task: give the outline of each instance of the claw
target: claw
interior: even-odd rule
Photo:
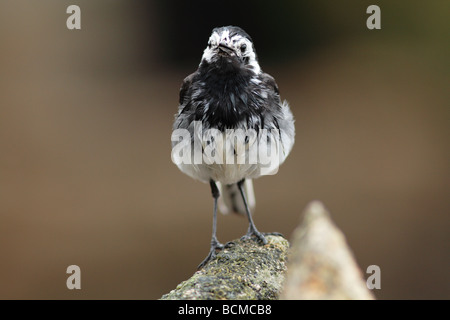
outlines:
[[[279,236],[285,239],[287,238],[281,233],[277,232],[270,232],[268,233],[262,233],[266,236],[270,235],[275,236]]]
[[[266,238],[263,233],[262,233],[257,230],[249,230],[242,238],[241,236],[241,240],[249,240],[254,236],[256,237],[258,241],[262,243],[264,245],[266,245],[268,242]]]
[[[209,254],[207,256],[198,266],[197,269],[199,270],[203,268],[207,263],[216,257],[216,250],[221,250],[225,247],[222,243],[216,242],[212,242]]]

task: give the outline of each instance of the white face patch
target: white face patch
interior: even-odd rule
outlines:
[[[233,49],[232,55],[235,55],[242,59],[247,66],[251,66],[253,71],[257,74],[261,73],[261,69],[256,58],[256,54],[253,48],[253,44],[250,40],[245,37],[236,34],[230,37],[229,30],[223,30],[220,34],[216,31],[213,32],[209,38],[208,45],[204,51],[202,59],[210,63],[213,59],[218,53],[218,49],[219,45],[223,45]]]

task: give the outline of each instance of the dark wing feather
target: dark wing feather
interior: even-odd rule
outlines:
[[[279,95],[279,89],[277,84],[274,78],[270,75],[266,73],[261,73],[260,78],[262,81],[268,88],[273,90],[278,97]]]
[[[196,72],[195,72],[191,74],[184,79],[182,85],[180,89],[179,96],[179,104],[181,105],[184,103],[185,97],[186,94],[191,85]]]

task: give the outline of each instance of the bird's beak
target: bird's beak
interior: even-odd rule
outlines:
[[[219,53],[223,53],[226,54],[230,56],[235,54],[235,51],[224,43],[222,41],[218,46]]]

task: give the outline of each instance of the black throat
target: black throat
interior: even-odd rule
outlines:
[[[199,81],[201,85],[202,96],[207,103],[199,111],[198,115],[202,115],[202,120],[210,127],[218,128],[220,130],[228,128],[235,128],[241,123],[249,119],[256,111],[252,104],[252,95],[250,81],[255,75],[251,69],[245,68],[238,60],[223,56],[211,63],[204,61],[201,64],[198,71]]]

